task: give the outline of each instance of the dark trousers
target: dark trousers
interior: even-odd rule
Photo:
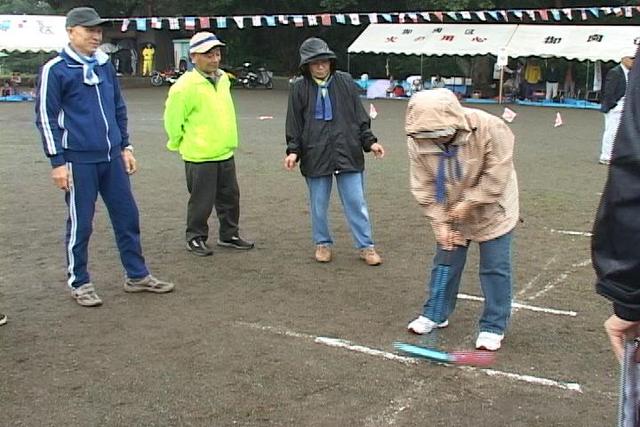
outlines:
[[[187,187],[190,194],[187,209],[187,221],[186,236],[187,242],[197,237],[207,240],[209,232],[208,221],[214,206],[219,220],[219,240],[228,240],[238,235],[239,209],[239,187],[237,182],[234,157],[223,161],[197,163],[185,162],[185,168]]]
[[[101,195],[109,213],[122,263],[129,278],[140,279],[149,274],[142,253],[140,238],[139,213],[131,190],[130,181],[121,158],[116,158],[109,162],[93,163],[67,163],[73,184],[64,197],[68,206],[68,215],[66,233],[66,251],[68,266],[68,285],[75,288],[90,282],[90,278],[87,268],[89,239],[91,235],[97,195]]]

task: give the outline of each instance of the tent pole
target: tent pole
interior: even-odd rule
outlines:
[[[589,75],[590,61],[587,61],[587,69],[586,76],[585,89],[584,104],[586,105],[587,102],[589,82]]]
[[[420,58],[420,77],[422,82],[424,82],[423,67],[423,56],[421,53]]]

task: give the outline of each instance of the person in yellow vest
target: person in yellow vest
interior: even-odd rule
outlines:
[[[542,79],[542,72],[541,68],[539,64],[536,60],[528,60],[526,64],[524,74],[525,86],[525,96],[527,99],[531,99],[533,93],[539,83]]]
[[[190,196],[187,207],[186,246],[188,251],[197,256],[208,256],[214,254],[207,243],[209,231],[208,222],[214,206],[219,220],[219,233],[216,245],[241,250],[251,250],[254,246],[254,242],[242,239],[239,234],[240,197],[233,151],[238,147],[238,136],[235,110],[231,95],[229,78],[219,66],[221,59],[221,47],[226,46],[211,32],[198,32],[191,38],[189,46],[190,57],[195,67],[182,75],[170,89],[164,110],[164,124],[168,139],[167,148],[172,151],[178,151],[185,163],[186,183]]]
[[[142,51],[143,62],[142,75],[145,76],[150,76],[153,70],[153,62],[155,53],[155,49],[151,43],[147,43]]]

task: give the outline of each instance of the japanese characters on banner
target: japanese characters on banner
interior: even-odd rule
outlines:
[[[380,13],[343,13],[337,14],[325,13],[302,15],[266,15],[199,17],[144,17],[112,19],[121,23],[121,30],[125,32],[131,28],[129,24],[134,21],[136,31],[147,31],[148,27],[155,29],[169,28],[173,30],[195,30],[198,22],[200,29],[214,28],[228,28],[230,23],[234,23],[237,28],[242,29],[246,27],[263,27],[265,22],[270,27],[278,25],[288,26],[292,24],[296,27],[310,26],[351,25],[358,26],[363,24],[388,23],[462,22],[525,22],[584,21],[613,15],[622,18],[630,18],[640,15],[640,6],[631,5],[625,6],[529,9],[484,10],[464,11],[435,11]],[[165,20],[167,25],[162,25]]]

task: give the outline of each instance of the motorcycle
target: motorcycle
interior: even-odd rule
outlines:
[[[153,71],[150,78],[152,86],[157,87],[161,86],[166,83],[171,85],[175,83],[180,76],[185,72],[173,69],[169,69],[164,71]]]
[[[235,84],[247,88],[255,88],[259,86],[263,86],[267,89],[273,89],[273,72],[267,71],[263,66],[254,71],[250,62],[245,62],[240,70],[237,74]]]

